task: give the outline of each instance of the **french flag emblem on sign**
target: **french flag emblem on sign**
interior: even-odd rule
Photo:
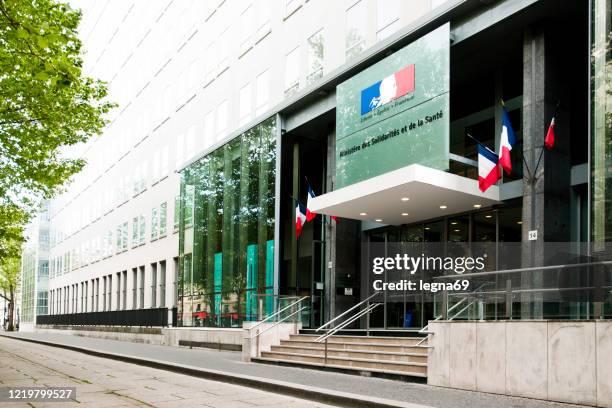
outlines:
[[[386,77],[374,84],[366,88],[361,91],[361,116],[381,106],[407,94],[414,92],[415,84],[415,65],[411,64],[393,74]]]

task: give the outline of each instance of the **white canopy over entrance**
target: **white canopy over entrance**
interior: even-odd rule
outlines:
[[[484,194],[479,190],[477,180],[472,179],[417,164],[413,164],[342,188],[312,199],[312,210],[318,213],[353,219],[372,221],[390,225],[400,225],[467,211],[499,203],[499,187],[491,186]]]

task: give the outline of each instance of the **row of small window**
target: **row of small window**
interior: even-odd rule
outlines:
[[[67,252],[60,256],[54,258],[50,261],[49,274],[51,278],[65,274],[70,271],[107,258],[113,255],[113,253],[121,253],[128,250],[129,224],[127,221],[117,226],[115,234],[115,242],[113,247],[113,231],[109,230],[102,236],[98,236],[83,244],[79,247]],[[150,240],[151,242],[167,236],[167,202],[162,202],[159,207],[154,207],[151,211],[151,221]],[[132,218],[132,226],[131,247],[136,248],[146,243],[146,216],[142,214]],[[177,215],[175,215],[175,230],[178,230]]]
[[[345,58],[348,61],[362,52],[366,46],[368,19],[367,2],[363,0],[350,2],[346,11]],[[322,77],[324,69],[325,47],[324,30],[320,29],[309,37],[306,42],[307,53],[306,66],[306,83],[309,84]],[[379,41],[387,37],[399,28],[400,0],[377,0],[377,40]],[[300,87],[299,81],[301,62],[299,45],[286,55],[285,66],[285,96],[288,97],[295,93]],[[294,13],[302,4],[302,0],[287,0],[286,5],[287,15]]]
[[[81,229],[102,217],[116,207],[126,202],[132,197],[139,195],[147,189],[148,183],[151,180],[151,186],[162,180],[169,174],[168,161],[169,150],[167,145],[155,151],[154,155],[152,176],[150,180],[148,174],[148,163],[146,160],[135,165],[133,174],[119,178],[114,188],[103,188],[102,200],[93,200],[82,199],[88,204],[82,206],[79,216],[70,218],[67,223],[64,229],[52,229],[49,241],[50,246],[53,247],[72,235]]]
[[[145,138],[156,117],[161,118],[164,112],[175,111],[177,101],[183,101],[193,87],[198,84],[197,77],[201,71],[205,74],[205,83],[209,82],[217,75],[229,66],[228,49],[229,25],[219,36],[218,41],[211,41],[205,54],[215,58],[200,58],[192,61],[176,78],[182,79],[180,84],[170,84],[164,89],[163,97],[155,104],[159,111],[155,114],[148,110],[137,116],[134,123],[122,124],[121,128],[128,131],[119,133],[115,137],[101,139],[102,145],[97,146],[101,153],[91,158],[90,163],[78,179],[83,180],[94,180],[117,160],[125,156],[131,149]],[[270,81],[269,71],[265,70],[256,77],[254,90],[249,82],[241,88],[239,105],[240,125],[244,124],[251,119],[254,111],[256,116],[266,111],[268,107]],[[147,165],[144,161],[135,170],[133,177],[124,176],[114,190],[105,192],[104,209],[109,209],[128,200],[131,195],[137,195],[146,189],[146,179]],[[206,114],[203,132],[204,148],[210,146],[227,135],[233,128],[230,124],[228,115],[229,101],[224,100]],[[179,134],[177,138],[176,165],[180,166],[195,153],[195,131],[191,129],[185,134]],[[154,184],[158,177],[162,178],[168,174],[169,164],[168,160],[169,150],[167,145],[155,153],[152,178]],[[254,5],[250,4],[242,15],[246,23],[241,25],[241,38],[245,44],[252,38],[251,28]],[[63,238],[70,235],[97,218],[93,215],[84,217],[80,222],[76,221]],[[257,17],[264,19],[258,32],[263,30],[269,34],[270,23],[266,13],[259,13]],[[88,186],[77,180],[72,190],[81,191]],[[93,211],[97,216],[106,211]],[[251,106],[254,99],[255,109]],[[253,89],[256,93],[253,99]],[[55,240],[52,246],[59,241]]]

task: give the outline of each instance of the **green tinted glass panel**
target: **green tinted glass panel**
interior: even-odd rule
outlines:
[[[445,24],[423,37],[341,84],[337,87],[336,132],[336,166],[337,186],[342,187],[415,163],[443,170],[448,170],[449,140],[449,96],[450,84],[449,65],[450,57],[449,24]]]
[[[274,275],[273,256],[269,256],[266,243],[274,237],[276,161],[276,124],[274,118],[270,118],[235,138],[181,171],[181,195],[179,201],[179,256],[185,259],[189,257],[193,259],[193,274],[189,272],[181,263],[178,313],[180,325],[239,327],[242,321],[252,317],[251,303],[256,303],[257,296],[266,293],[266,276],[264,272]]]
[[[274,304],[273,300],[274,272],[274,240],[269,240],[266,244],[266,260],[265,283],[266,288],[265,293],[269,296],[266,296],[266,315],[271,316]]]
[[[220,319],[221,305],[221,295],[220,293],[222,289],[222,271],[223,253],[216,253],[214,256],[214,283],[215,301],[214,312],[217,319]]]
[[[246,265],[247,269],[246,295],[247,315],[247,320],[252,320],[256,314],[257,306],[255,300],[255,296],[257,288],[258,264],[258,244],[247,245],[247,261]]]

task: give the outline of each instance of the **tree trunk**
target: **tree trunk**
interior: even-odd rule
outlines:
[[[10,291],[10,300],[8,306],[8,318],[7,331],[14,331],[14,327],[13,323],[14,319],[14,301],[15,296],[14,291]]]

